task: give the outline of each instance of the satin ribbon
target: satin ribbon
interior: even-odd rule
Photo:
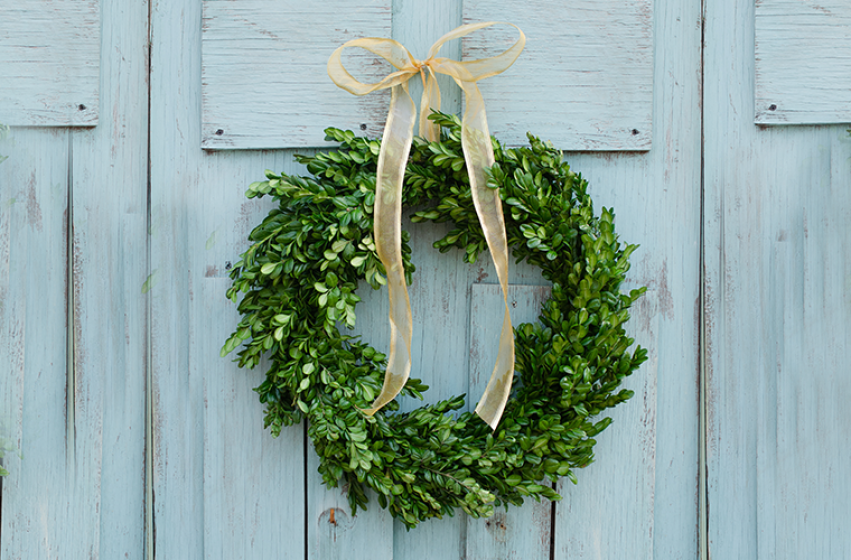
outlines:
[[[486,389],[476,408],[476,413],[495,430],[509,397],[514,371],[514,339],[507,299],[508,249],[504,220],[498,191],[487,187],[486,169],[494,164],[493,149],[487,124],[483,99],[476,82],[504,71],[512,65],[525,46],[525,34],[513,24],[520,37],[513,46],[497,56],[461,62],[436,56],[444,43],[501,22],[486,22],[460,26],[442,37],[432,45],[425,60],[419,62],[401,43],[385,38],[359,38],[347,42],[335,50],[328,62],[328,74],[336,85],[355,95],[363,95],[386,88],[391,88],[391,99],[377,166],[374,236],[378,255],[386,270],[390,304],[391,342],[383,389],[366,413],[372,415],[393,399],[403,388],[410,374],[411,358],[412,319],[401,254],[401,207],[404,176],[413,136],[416,108],[408,90],[408,80],[420,74],[424,85],[419,114],[420,135],[431,141],[440,140],[440,127],[428,119],[431,109],[440,110],[440,93],[435,74],[450,75],[464,92],[466,105],[462,123],[462,148],[466,162],[474,205],[495,266],[504,296],[505,310],[496,364]],[[349,47],[360,47],[386,60],[397,70],[376,83],[365,84],[354,78],[344,67],[341,60],[342,51]]]

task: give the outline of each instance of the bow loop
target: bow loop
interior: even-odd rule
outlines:
[[[525,34],[511,23],[520,34],[516,44],[495,57],[461,62],[437,56],[444,43],[500,22],[485,22],[460,26],[446,34],[432,45],[425,60],[416,60],[407,49],[395,40],[383,38],[362,38],[349,41],[335,50],[328,61],[328,74],[335,84],[356,96],[387,88],[391,88],[391,100],[377,165],[374,235],[377,253],[386,270],[390,305],[391,342],[383,388],[366,414],[373,414],[394,398],[407,382],[411,365],[412,319],[401,254],[401,203],[405,169],[412,141],[416,109],[408,91],[408,81],[419,73],[424,85],[419,114],[420,134],[431,141],[439,140],[439,127],[427,118],[431,110],[440,111],[440,91],[435,74],[450,75],[465,93],[466,106],[462,124],[462,147],[466,161],[472,196],[482,229],[495,265],[504,296],[505,312],[496,365],[475,412],[495,430],[508,398],[514,371],[514,339],[507,299],[508,247],[499,193],[487,187],[486,169],[494,164],[493,149],[486,120],[484,102],[476,82],[503,72],[513,64],[525,46]],[[341,53],[347,47],[360,47],[388,61],[396,70],[375,83],[365,84],[354,78],[342,64]]]

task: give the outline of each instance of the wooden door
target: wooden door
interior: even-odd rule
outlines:
[[[0,0],[0,90],[0,154],[0,445],[7,446],[0,498],[0,558],[698,558],[842,557],[849,546],[842,522],[847,515],[848,357],[851,219],[849,108],[849,9],[838,0],[815,4],[804,0],[595,0],[518,2],[366,0],[313,3],[261,0],[151,0],[135,3],[110,0]],[[325,59],[344,40],[361,35],[393,36],[421,58],[440,35],[464,22],[494,19],[517,23],[529,37],[526,51],[510,71],[481,83],[493,133],[511,145],[520,143],[527,128],[565,151],[565,157],[589,182],[597,207],[614,207],[621,239],[642,246],[633,256],[629,285],[649,288],[634,310],[629,330],[651,357],[626,383],[637,396],[612,412],[613,424],[598,439],[595,463],[578,473],[579,485],[557,484],[565,500],[500,511],[488,521],[457,517],[430,521],[409,532],[377,506],[351,517],[344,494],[323,487],[304,425],[285,429],[277,440],[262,429],[263,410],[253,391],[263,371],[242,371],[218,352],[238,317],[225,293],[230,265],[247,246],[247,234],[271,206],[242,194],[267,169],[299,173],[293,154],[326,147],[321,129],[334,125],[374,137],[380,134],[388,98],[377,93],[359,100],[334,87],[325,74]],[[418,271],[410,291],[415,321],[414,372],[431,386],[428,402],[475,390],[489,357],[483,343],[498,311],[495,273],[487,258],[470,267],[456,254],[438,255],[431,245],[445,228],[408,224]],[[537,270],[517,265],[510,270],[514,322],[531,319],[546,289]],[[364,289],[358,329],[380,346],[387,337],[385,293]],[[478,57],[511,37],[497,32],[448,45],[442,53],[455,59]],[[443,80],[443,108],[457,113],[463,106],[458,88]],[[352,60],[367,74],[378,71],[370,60]]]
[[[697,555],[698,367],[700,199],[700,7],[679,2],[584,2],[574,10],[548,2],[522,4],[448,1],[420,3],[400,1],[327,3],[308,8],[285,2],[154,2],[151,89],[151,268],[158,281],[150,292],[154,424],[153,481],[157,555],[188,557],[294,557],[305,550],[308,558],[540,558],[601,557],[671,558]],[[590,181],[598,206],[615,206],[620,235],[639,244],[629,282],[650,287],[634,314],[631,331],[650,352],[650,360],[629,382],[637,397],[614,412],[614,425],[599,438],[597,461],[579,474],[579,485],[558,484],[566,499],[557,505],[529,503],[485,521],[462,516],[428,522],[409,533],[376,505],[352,518],[344,494],[322,487],[316,459],[302,426],[285,429],[277,440],[262,432],[262,408],[251,391],[262,379],[262,372],[240,371],[217,353],[237,318],[234,307],[224,299],[229,264],[246,246],[246,234],[270,208],[269,202],[244,199],[244,187],[268,169],[298,172],[292,154],[323,145],[323,127],[337,126],[379,135],[388,97],[357,99],[330,84],[323,66],[334,47],[358,35],[393,36],[421,58],[439,36],[467,20],[514,21],[530,36],[525,54],[509,72],[482,83],[492,131],[510,143],[524,142],[526,126],[564,148],[573,167]],[[471,267],[457,254],[438,255],[431,245],[444,227],[418,226],[411,230],[417,273],[411,293],[415,324],[413,371],[433,387],[425,396],[429,402],[469,391],[481,366],[469,357],[481,330],[495,321],[496,275],[487,259]],[[536,270],[515,266],[511,278],[516,321],[534,317],[542,280]],[[387,337],[385,293],[364,289],[359,329],[380,346]],[[483,57],[488,41],[511,40],[497,33],[446,46],[447,57]],[[444,81],[444,107],[457,112],[462,107],[458,88]],[[434,304],[437,293],[450,302]]]

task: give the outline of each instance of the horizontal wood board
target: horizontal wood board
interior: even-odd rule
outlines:
[[[485,98],[491,133],[510,145],[525,145],[528,131],[552,141],[556,147],[570,151],[642,151],[651,149],[653,134],[654,41],[653,0],[583,0],[567,3],[556,3],[546,0],[495,3],[487,0],[464,0],[464,22],[505,21],[519,26],[527,36],[526,49],[506,73],[478,82]],[[464,60],[492,56],[511,46],[517,37],[516,29],[499,25],[462,38]]]
[[[99,105],[99,78],[101,43],[101,10],[99,0],[17,0],[0,4],[0,106],[0,123],[16,126],[93,126],[98,123]]]
[[[328,146],[323,130],[330,126],[364,132],[371,136],[381,135],[389,98],[388,91],[357,97],[337,87],[327,75],[327,61],[334,50],[348,40],[360,37],[391,37],[390,0],[368,1],[327,0],[320,3],[307,3],[296,0],[204,0],[204,16],[202,26],[202,146],[207,149],[242,149],[312,147]],[[342,60],[352,74],[365,83],[378,81],[394,69],[363,49],[348,49]]]
[[[755,66],[756,86],[754,114],[756,122],[762,124],[826,124],[851,122],[851,4],[844,0],[757,0],[755,11]]]

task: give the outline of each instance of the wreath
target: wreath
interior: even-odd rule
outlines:
[[[354,132],[328,128],[327,139],[341,143],[338,150],[297,157],[312,176],[304,177],[266,172],[267,180],[250,184],[248,198],[270,195],[279,203],[250,234],[251,245],[231,271],[227,297],[238,304],[241,321],[222,349],[222,357],[239,347],[238,366],[254,368],[266,354],[270,360],[265,380],[255,389],[265,407],[265,425],[277,437],[283,427],[308,419],[307,432],[320,459],[319,471],[328,488],[344,483],[353,514],[368,504],[367,489],[375,490],[379,504],[410,528],[429,518],[452,514],[459,507],[472,517],[488,517],[497,505],[522,504],[525,497],[561,499],[549,483],[565,476],[576,484],[574,470],[592,463],[594,439],[612,420],[598,414],[632,397],[632,391],[617,388],[646,358],[646,349],[629,350],[634,341],[624,331],[630,307],[646,289],[619,292],[636,245],[621,245],[614,231],[612,209],[595,215],[586,182],[563,161],[561,153],[530,134],[530,147],[505,149],[494,139],[495,164],[488,173],[490,187],[500,189],[508,238],[515,258],[539,267],[552,286],[552,297],[543,303],[538,323],[518,325],[515,330],[516,357],[512,396],[495,431],[472,412],[458,412],[465,404],[464,394],[402,414],[396,401],[370,417],[364,413],[382,387],[386,356],[341,327],[354,327],[360,280],[377,289],[385,282],[385,271],[375,252],[372,215],[379,141],[355,136]],[[435,112],[430,118],[442,127],[439,142],[414,139],[405,176],[404,205],[419,207],[411,221],[452,222],[455,228],[433,245],[443,253],[457,247],[471,264],[487,248],[470,195],[458,117]],[[403,260],[408,284],[415,269],[406,231],[403,235]],[[402,393],[421,398],[427,386],[412,377]]]

